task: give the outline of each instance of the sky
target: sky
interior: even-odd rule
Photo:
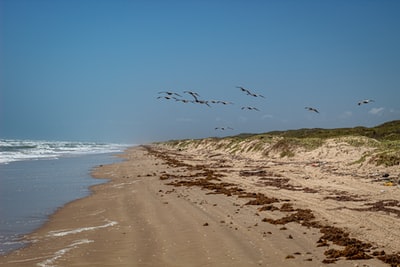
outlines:
[[[0,0],[0,138],[143,143],[176,139],[189,139],[304,128],[329,128],[363,126],[369,127],[400,118],[400,1],[390,0],[305,0],[301,1],[221,0],[183,1],[127,0]],[[234,104],[210,103],[206,104],[177,101],[163,98],[162,90],[180,94],[179,99],[195,100],[187,91],[197,92],[199,100],[214,100],[229,101]],[[243,87],[266,98],[250,96],[236,87]],[[357,105],[362,99],[374,99],[372,103]],[[319,114],[304,108],[315,107]],[[248,106],[259,110],[241,109]]]

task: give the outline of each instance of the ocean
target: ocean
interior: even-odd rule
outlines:
[[[90,186],[102,183],[107,180],[95,179],[90,176],[90,171],[95,167],[102,164],[110,164],[120,160],[114,155],[132,145],[122,144],[94,143],[82,142],[38,141],[26,140],[0,140],[0,256],[25,245],[23,236],[33,231],[42,225],[52,213],[70,201],[84,197],[90,194]]]

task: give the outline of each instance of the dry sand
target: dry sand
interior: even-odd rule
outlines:
[[[183,150],[161,145],[142,146],[129,149],[124,155],[125,161],[115,164],[97,167],[93,173],[94,177],[109,178],[110,182],[94,186],[92,195],[70,203],[56,212],[44,226],[25,238],[33,242],[30,246],[0,257],[0,266],[330,266],[391,266],[396,266],[400,261],[400,188],[396,186],[384,186],[383,181],[375,181],[385,172],[399,176],[399,169],[346,164],[350,158],[354,158],[353,152],[335,143],[329,146],[288,159],[276,157],[263,158],[250,153],[234,154],[214,149],[205,145]]]

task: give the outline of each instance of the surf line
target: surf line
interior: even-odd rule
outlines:
[[[83,239],[82,240],[78,240],[74,242],[66,247],[55,252],[52,258],[47,259],[37,264],[37,266],[44,267],[53,267],[55,266],[54,263],[56,260],[60,258],[66,253],[82,244],[85,244],[94,242],[93,240]]]
[[[119,224],[117,223],[118,222],[106,220],[109,222],[103,225],[88,227],[79,228],[70,230],[65,230],[67,229],[56,231],[50,231],[47,236],[50,237],[60,237],[65,236],[70,234],[74,234],[86,231],[89,231],[98,229],[110,227]]]

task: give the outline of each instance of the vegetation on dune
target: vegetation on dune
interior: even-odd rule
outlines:
[[[391,166],[400,165],[400,155],[399,151],[395,152],[391,151],[393,152],[383,152],[376,155],[372,158],[372,162],[376,163],[376,165],[383,165],[387,167]]]
[[[400,140],[400,119],[395,121],[387,122],[377,126],[369,128],[360,126],[352,128],[346,128],[324,129],[320,128],[304,129],[281,131],[277,131],[269,132],[269,134],[281,136],[285,137],[300,138],[334,138],[344,136],[363,136],[374,139],[379,140]]]
[[[298,150],[307,151],[316,149],[324,144],[326,140],[330,139],[356,147],[369,147],[374,148],[374,151],[369,153],[356,162],[361,162],[368,158],[370,163],[387,166],[400,165],[400,120],[388,122],[371,128],[363,127],[327,129],[318,128],[281,131],[275,131],[259,134],[243,133],[238,135],[221,138],[214,137],[205,139],[172,141],[166,142],[170,145],[182,149],[190,147],[195,148],[201,145],[211,145],[216,149],[228,150],[230,153],[257,152],[267,156],[272,152],[279,153],[280,157],[293,157]]]
[[[390,166],[400,165],[400,140],[394,140],[392,141],[386,140],[381,142],[378,149],[378,153],[372,156],[371,160],[369,160],[377,165],[383,165],[387,167]]]
[[[272,151],[280,151],[280,157],[291,157],[295,156],[295,150],[301,148],[307,151],[309,151],[317,148],[321,146],[321,145],[326,141],[320,138],[305,138],[281,137],[278,141],[274,142],[268,150],[263,153],[267,156]]]

